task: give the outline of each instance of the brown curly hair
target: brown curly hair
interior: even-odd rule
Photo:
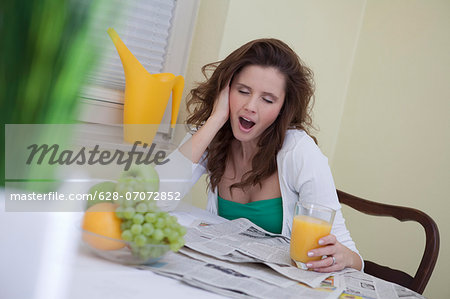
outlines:
[[[245,67],[251,65],[266,67],[273,67],[285,75],[286,87],[284,104],[276,120],[262,133],[258,142],[258,151],[252,159],[252,170],[245,174],[240,183],[234,184],[229,188],[244,188],[260,184],[277,170],[276,156],[282,146],[287,129],[301,129],[309,134],[312,127],[311,111],[313,103],[314,84],[312,71],[303,63],[295,52],[285,43],[277,39],[258,39],[249,42],[237,49],[223,60],[202,66],[202,72],[207,80],[190,91],[187,100],[187,109],[190,114],[186,121],[192,131],[198,130],[206,121],[212,113],[214,104],[220,92],[232,78]],[[207,162],[207,169],[210,173],[209,180],[209,186],[214,190],[218,185],[225,171],[226,162],[231,150],[231,145],[234,138],[229,119],[218,132],[208,147],[206,156]],[[212,75],[208,79],[208,73],[212,71]]]

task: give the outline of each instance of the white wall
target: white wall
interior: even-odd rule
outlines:
[[[338,131],[338,126],[343,109],[344,99],[351,69],[352,62],[364,5],[364,1],[304,1],[292,0],[270,1],[248,0],[243,1],[231,0],[229,8],[220,53],[222,59],[233,50],[245,43],[256,38],[269,37],[279,38],[289,44],[315,73],[316,87],[316,103],[314,111],[314,121],[321,130],[317,135],[322,150],[331,160],[332,158]]]
[[[450,259],[447,253],[450,251],[449,234],[450,221],[447,212],[450,207],[449,199],[450,165],[450,124],[449,120],[450,102],[450,1],[390,0],[368,1],[354,62],[332,167],[336,183],[339,188],[376,201],[414,207],[431,215],[439,226],[441,235],[441,249],[438,263],[425,294],[431,298],[450,298],[450,289],[448,283]],[[419,225],[401,224],[397,221],[376,221],[348,213],[347,218],[353,237],[365,257],[414,273],[424,248],[424,234]],[[370,237],[382,233],[388,241],[380,244],[378,239]]]

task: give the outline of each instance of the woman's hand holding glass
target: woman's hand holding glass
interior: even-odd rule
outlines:
[[[309,269],[319,272],[329,272],[338,271],[348,267],[354,268],[360,270],[362,266],[362,263],[359,255],[352,251],[348,248],[337,241],[334,235],[330,234],[320,239],[317,246],[322,246],[308,252],[308,256],[312,257],[323,256],[327,256],[326,258],[316,261],[311,261],[306,264]]]
[[[352,251],[337,240],[336,236],[330,233],[336,211],[328,207],[310,202],[300,201],[296,203],[291,235],[290,252],[290,257],[299,268],[313,270],[319,272],[330,272],[342,270],[347,267],[351,267],[360,270],[362,266],[362,262],[358,254]]]

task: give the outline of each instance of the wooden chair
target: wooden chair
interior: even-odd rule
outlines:
[[[390,205],[369,201],[352,195],[339,190],[337,190],[338,197],[340,202],[354,209],[366,214],[376,216],[388,216],[393,217],[401,221],[414,221],[418,222],[424,227],[426,236],[426,246],[419,266],[414,277],[402,271],[383,266],[373,262],[365,260],[365,265],[364,272],[382,279],[399,284],[419,293],[422,294],[428,282],[433,271],[438,257],[440,240],[438,228],[433,219],[423,212],[416,209],[406,207]]]

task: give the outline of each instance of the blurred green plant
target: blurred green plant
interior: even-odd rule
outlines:
[[[63,124],[72,123],[77,111],[78,95],[88,73],[94,64],[95,58],[92,42],[89,37],[89,31],[101,1],[89,0],[1,0],[0,5],[0,111],[2,120],[0,154],[0,183],[3,187],[5,183],[5,124]]]

